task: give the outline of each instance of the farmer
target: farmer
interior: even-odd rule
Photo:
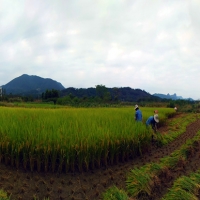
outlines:
[[[155,116],[151,116],[147,119],[146,124],[147,127],[151,126],[154,131],[155,134],[157,131],[157,124],[159,121],[158,114],[157,113],[155,114],[153,115]],[[152,135],[152,142],[153,140],[153,133]],[[153,112],[155,113],[155,111]]]
[[[142,122],[142,112],[140,110],[138,105],[135,105],[135,121]]]
[[[154,114],[158,114],[158,110],[154,110]]]

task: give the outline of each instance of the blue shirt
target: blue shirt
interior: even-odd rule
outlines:
[[[154,116],[151,116],[147,119],[146,124],[147,126],[150,125],[154,126],[156,123],[155,119],[154,121]]]
[[[138,121],[142,121],[142,112],[138,109],[137,111],[136,109],[135,116],[135,120]]]

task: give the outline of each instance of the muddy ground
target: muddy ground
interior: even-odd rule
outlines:
[[[198,118],[197,121],[188,126],[186,132],[178,137],[175,141],[164,147],[157,147],[153,145],[152,146],[147,153],[146,151],[142,156],[117,165],[82,173],[56,174],[50,173],[26,172],[22,170],[17,170],[2,164],[0,166],[0,188],[2,188],[9,194],[11,194],[11,198],[16,200],[20,199],[27,200],[38,199],[42,200],[47,197],[51,200],[64,199],[68,200],[72,199],[83,200],[98,200],[102,198],[102,193],[108,188],[113,185],[125,189],[125,182],[127,177],[127,173],[136,166],[138,167],[150,162],[156,162],[162,157],[167,156],[187,141],[185,140],[192,138],[200,128],[200,121]],[[185,168],[180,171],[171,172],[170,180],[164,181],[158,191],[155,190],[154,197],[148,199],[159,199],[166,193],[168,188],[172,185],[174,179],[181,175],[187,175],[191,172],[197,170],[200,165],[200,148],[190,159],[190,163]],[[161,127],[159,131],[163,133],[166,132],[167,127]]]

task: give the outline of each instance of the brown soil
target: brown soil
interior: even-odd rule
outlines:
[[[106,168],[98,169],[91,171],[82,173],[56,174],[50,173],[26,172],[23,170],[17,170],[3,164],[0,164],[0,188],[2,188],[9,194],[11,194],[11,199],[19,200],[25,200],[38,199],[42,200],[47,197],[51,200],[63,199],[70,200],[70,199],[89,200],[100,199],[102,198],[101,194],[108,188],[113,185],[115,185],[119,188],[125,189],[126,185],[125,181],[130,170],[137,166],[138,167],[150,162],[157,162],[160,158],[168,155],[177,149],[189,139],[193,137],[200,128],[200,120],[197,121],[189,125],[185,133],[181,135],[174,141],[168,145],[160,148],[153,146],[146,152],[142,156],[135,159]],[[174,179],[181,175],[187,175],[191,172],[197,170],[200,165],[200,149],[196,149],[196,153],[191,157],[188,165],[179,171],[171,172],[170,179],[163,181],[158,190],[155,190],[154,197],[148,198],[146,199],[160,199],[162,195],[166,193],[167,189],[172,185]],[[162,132],[166,132],[167,126],[158,130]]]

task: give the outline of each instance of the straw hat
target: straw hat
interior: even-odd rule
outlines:
[[[158,123],[159,121],[158,114],[155,114],[154,116],[154,120]]]
[[[135,110],[140,107],[136,104],[135,106]]]

